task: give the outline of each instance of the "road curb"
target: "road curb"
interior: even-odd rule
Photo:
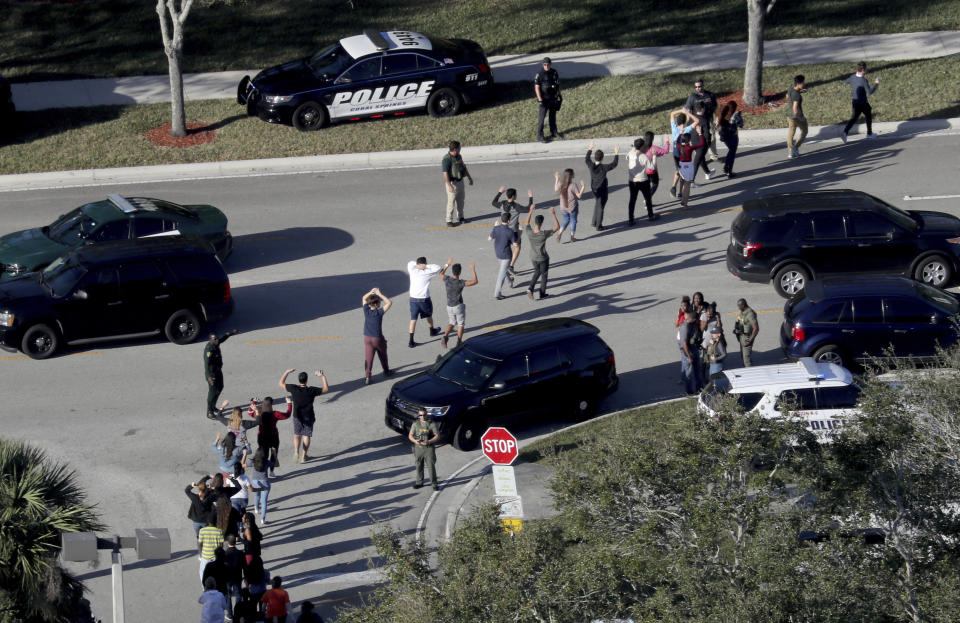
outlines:
[[[31,173],[0,176],[0,192],[12,192],[55,189],[246,177],[318,174],[337,172],[423,167],[438,167],[443,153],[443,148],[402,151],[361,153],[215,162]],[[589,141],[584,139],[554,141],[546,144],[535,142],[501,145],[465,146],[462,151],[465,160],[471,164],[577,157],[581,159]],[[873,123],[874,130],[881,139],[897,139],[916,135],[960,131],[960,118]],[[785,143],[786,128],[741,131],[740,146]],[[840,124],[810,127],[807,143],[840,141]],[[620,145],[625,152],[636,137],[596,138],[598,145],[611,150],[610,145]],[[852,143],[864,136],[855,134],[850,137]]]

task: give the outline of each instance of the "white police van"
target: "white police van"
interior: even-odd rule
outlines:
[[[247,107],[247,112],[268,122],[290,124],[302,131],[315,130],[325,126],[328,122],[403,115],[411,111],[425,109],[434,117],[455,116],[464,105],[479,103],[492,97],[494,90],[493,74],[480,44],[468,40],[431,37],[416,32],[364,30],[363,34],[347,37],[308,56],[263,70],[252,78],[245,76],[238,85],[237,101]]]
[[[714,414],[721,400],[728,396],[733,397],[744,411],[756,413],[765,418],[772,419],[788,416],[801,418],[820,443],[829,443],[834,433],[841,429],[849,418],[857,415],[861,388],[855,384],[850,371],[834,364],[816,362],[811,358],[801,358],[798,362],[727,370],[715,374],[699,396],[698,409],[707,414]],[[794,410],[785,413],[786,405],[795,406]]]

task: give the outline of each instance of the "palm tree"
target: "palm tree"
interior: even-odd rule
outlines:
[[[75,472],[64,465],[48,459],[44,452],[23,442],[0,438],[0,620],[8,617],[20,621],[42,621],[61,622],[72,621],[77,603],[82,597],[83,585],[60,567],[57,559],[62,532],[93,531],[104,529],[92,507],[85,503],[85,494],[78,484]]]

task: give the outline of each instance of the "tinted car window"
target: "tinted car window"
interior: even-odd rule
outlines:
[[[924,299],[934,305],[951,315],[960,314],[960,304],[954,296],[937,288],[919,282],[915,284],[917,293]]]
[[[793,227],[794,222],[792,218],[784,217],[780,218],[761,221],[757,221],[756,225],[749,236],[758,240],[779,240],[784,238],[790,231]]]
[[[833,301],[825,304],[816,309],[812,316],[812,322],[833,324],[837,323],[850,321],[850,301]]]
[[[841,409],[852,408],[856,406],[861,392],[860,388],[854,385],[849,385],[838,387],[822,387],[818,389],[818,400],[819,408],[824,409]]]
[[[437,61],[421,55],[416,55],[417,65],[418,69],[422,70],[425,69],[432,69],[440,66],[440,63]]]
[[[804,388],[802,389],[790,390],[782,392],[777,401],[776,410],[783,412],[786,408],[786,403],[790,403],[789,406],[797,410],[810,410],[817,409],[816,397],[814,388]]]
[[[331,79],[336,76],[351,64],[354,60],[343,48],[338,42],[321,50],[316,53],[307,61],[307,65],[318,78],[324,78]]]
[[[894,225],[887,219],[871,212],[864,212],[860,211],[851,213],[847,218],[847,223],[850,237],[882,237],[894,231]]]
[[[90,237],[91,240],[100,242],[125,239],[129,237],[129,221],[125,219],[123,220],[113,221],[105,224],[94,232]]]
[[[129,296],[144,297],[159,294],[163,280],[161,271],[155,262],[139,262],[120,266],[119,273],[125,298]]]
[[[383,75],[401,74],[416,71],[417,67],[417,55],[413,54],[395,54],[383,57],[382,72]]]
[[[110,300],[114,298],[118,295],[118,281],[116,268],[105,268],[86,275],[80,285],[88,294],[89,297],[94,300]]]
[[[337,82],[357,82],[372,79],[380,76],[380,69],[381,61],[380,56],[362,61],[352,67],[339,78]]]
[[[889,298],[884,300],[884,306],[885,318],[888,323],[928,323],[933,312],[929,307],[918,301],[902,298]]]
[[[843,216],[835,213],[815,214],[812,220],[813,230],[813,238],[818,239],[842,239],[846,237]]]
[[[853,307],[854,321],[857,323],[883,323],[883,315],[881,307],[881,300],[877,298],[871,298],[869,299],[859,299],[855,301]]]
[[[473,389],[477,389],[485,384],[499,365],[499,361],[475,354],[465,347],[454,352],[448,357],[443,359],[434,367],[433,372],[436,376]]]
[[[225,274],[220,264],[212,257],[206,256],[201,258],[193,257],[177,257],[168,259],[166,264],[180,282],[200,281],[219,282],[225,280]]]
[[[527,374],[527,359],[526,355],[517,355],[506,360],[491,379],[491,383],[511,383],[526,378]]]
[[[134,222],[134,237],[141,237],[158,234],[169,231],[173,231],[177,229],[176,225],[174,222],[156,218],[137,218]]]
[[[528,361],[530,376],[554,370],[561,366],[561,361],[557,347],[551,347],[536,351],[530,354]]]

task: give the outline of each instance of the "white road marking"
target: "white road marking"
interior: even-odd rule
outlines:
[[[904,195],[904,201],[934,200],[949,199],[960,198],[960,194],[955,194],[951,195],[922,196],[918,196]]]

